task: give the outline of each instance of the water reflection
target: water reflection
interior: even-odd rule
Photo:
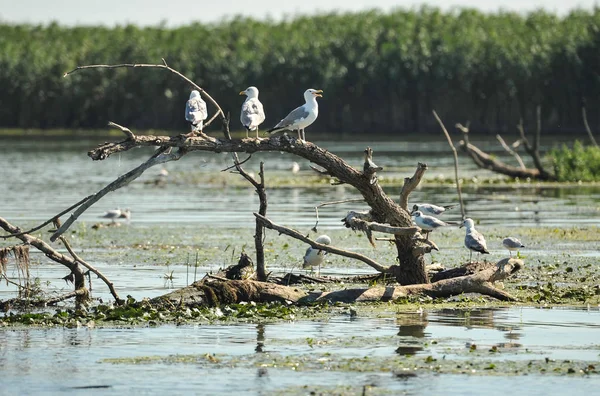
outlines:
[[[413,355],[423,350],[423,343],[422,339],[429,335],[425,331],[428,324],[428,315],[425,311],[418,313],[399,313],[396,317],[396,325],[398,325],[398,331],[397,335],[400,337],[401,345],[394,351],[398,354],[405,355]]]
[[[264,352],[263,351],[265,339],[265,326],[263,323],[259,323],[256,328],[257,335],[256,338],[257,341],[256,344],[255,352],[260,353]]]

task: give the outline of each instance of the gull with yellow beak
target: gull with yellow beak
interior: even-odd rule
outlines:
[[[274,127],[266,131],[271,133],[286,130],[293,131],[298,130],[298,138],[301,140],[305,140],[304,129],[313,123],[316,119],[318,115],[318,104],[316,98],[322,96],[323,90],[316,90],[311,88],[306,90],[304,93],[305,104],[297,108],[292,111]]]
[[[256,131],[256,137],[258,140],[258,127],[265,119],[265,115],[262,103],[258,100],[259,92],[255,86],[250,86],[245,90],[240,92],[239,95],[246,95],[247,97],[242,105],[240,119],[242,124],[246,130],[246,136],[248,139],[248,131]]]

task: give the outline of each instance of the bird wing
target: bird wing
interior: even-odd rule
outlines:
[[[308,247],[305,253],[303,260],[304,261],[303,265],[310,265],[308,261],[310,254],[312,250],[312,247]]]
[[[421,211],[429,213],[435,215],[439,215],[443,213],[445,209],[442,207],[436,205],[430,204],[421,204],[423,205],[419,205]]]
[[[430,216],[420,216],[421,218],[422,223],[427,226],[433,228],[441,227],[446,225],[446,223],[434,217]]]
[[[472,230],[472,231],[466,234],[465,241],[465,245],[467,248],[477,252],[484,253],[490,253],[487,251],[486,242],[484,236],[476,230]]]
[[[295,123],[300,120],[307,118],[310,114],[304,105],[297,108],[292,111],[273,128],[270,130],[279,129],[285,129],[291,127]]]
[[[204,120],[208,117],[206,102],[200,98],[194,98],[188,100],[186,104],[185,116],[186,120],[194,124]]]
[[[246,128],[250,129],[254,129],[258,127],[265,119],[265,115],[262,103],[256,98],[252,98],[245,101],[242,106],[241,114],[240,119],[242,123]]]

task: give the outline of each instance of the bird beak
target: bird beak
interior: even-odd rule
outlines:
[[[312,94],[316,97],[322,97],[322,95],[323,91],[321,90],[317,90]]]
[[[462,222],[459,227],[459,228],[463,228],[464,226],[464,225]]]
[[[241,91],[240,90],[239,95],[245,95],[246,92],[245,91]]]

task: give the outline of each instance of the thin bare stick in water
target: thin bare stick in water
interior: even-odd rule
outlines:
[[[443,132],[447,139],[449,145],[453,153],[454,159],[455,180],[461,209],[461,213],[463,220],[466,216],[466,214],[463,200],[461,190],[458,173],[459,171],[458,158],[456,149],[453,144],[452,140],[447,130],[442,121],[434,109],[433,114],[442,129]]]
[[[590,140],[594,146],[598,147],[598,145],[594,137],[591,129],[588,122],[586,108],[584,105],[582,108],[582,115],[585,129],[589,136]]]
[[[224,112],[218,104],[206,91],[180,72],[168,66],[164,58],[162,58],[163,64],[121,64],[107,65],[99,64],[78,66],[74,69],[65,73],[62,77],[66,77],[81,70],[92,69],[104,69],[127,68],[154,68],[166,70],[180,77],[201,93],[217,110],[213,116],[204,124],[204,128],[209,126],[219,114],[224,118]]]

